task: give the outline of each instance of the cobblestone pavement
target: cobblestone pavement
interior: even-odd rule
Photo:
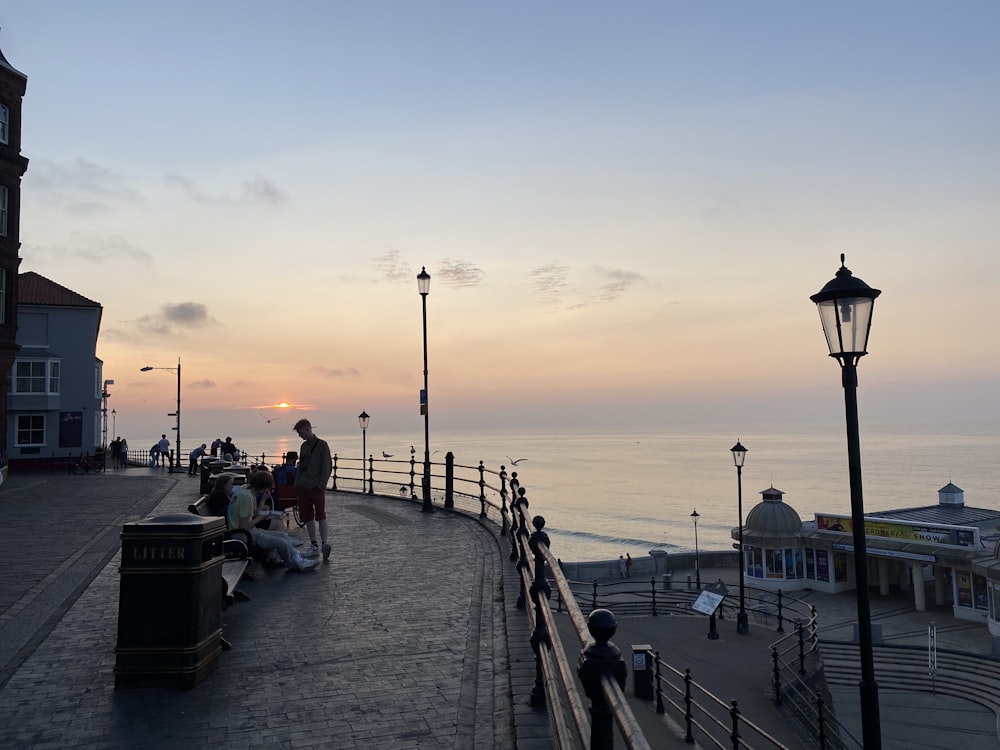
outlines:
[[[493,531],[470,518],[444,512],[420,513],[420,503],[335,493],[327,496],[333,556],[310,573],[252,567],[254,579],[240,586],[252,598],[223,612],[223,631],[234,647],[221,655],[219,668],[193,690],[117,690],[113,688],[119,588],[118,553],[121,524],[141,517],[183,511],[197,492],[197,479],[139,469],[135,473],[101,476],[13,476],[0,489],[12,541],[0,553],[7,579],[0,612],[4,677],[0,687],[0,748],[190,748],[205,746],[241,748],[514,748],[514,724],[502,583],[502,554]],[[291,533],[305,540],[305,531],[292,527]]]

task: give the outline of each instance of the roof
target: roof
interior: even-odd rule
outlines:
[[[36,305],[78,307],[90,307],[101,308],[101,304],[93,301],[34,272],[25,272],[18,275],[18,305]]]
[[[783,492],[772,486],[762,492],[764,500],[752,508],[747,515],[745,527],[756,535],[769,534],[786,535],[790,533],[799,533],[802,523],[797,512],[789,505],[782,501]]]
[[[27,76],[23,73],[12,66],[6,59],[0,50],[0,67],[8,70],[19,76],[27,81]]]
[[[935,504],[935,505],[871,512],[866,512],[865,516],[870,517],[901,520],[910,522],[964,526],[977,526],[984,523],[995,522],[1000,522],[1000,511],[989,509],[977,508],[961,505],[947,505]]]

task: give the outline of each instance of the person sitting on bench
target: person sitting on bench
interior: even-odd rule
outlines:
[[[240,486],[228,509],[227,521],[230,529],[243,529],[249,532],[254,545],[261,549],[276,550],[281,556],[289,567],[303,572],[315,568],[318,563],[318,554],[314,556],[307,552],[307,556],[314,559],[307,559],[295,549],[288,535],[284,533],[257,528],[255,524],[259,519],[256,504],[256,493],[272,489],[274,479],[268,471],[257,471],[250,478],[249,485]]]
[[[226,517],[229,504],[231,500],[233,484],[236,474],[232,473],[224,473],[217,476],[213,489],[208,498],[207,502],[208,514],[214,516],[221,516]]]

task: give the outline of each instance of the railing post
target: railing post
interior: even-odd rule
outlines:
[[[515,537],[514,550],[517,554],[517,570],[528,567],[527,551],[530,534],[522,517]],[[517,609],[524,609],[526,605],[526,594],[523,577],[519,572],[520,589],[516,605]],[[525,496],[523,488],[519,488],[519,497],[517,501],[517,515],[522,515],[520,509],[523,505],[526,513],[529,504]]]
[[[411,453],[410,465],[410,469],[409,473],[410,477],[409,487],[411,499],[416,499],[415,490],[415,465],[416,461],[414,456]]]
[[[486,484],[484,476],[485,472],[483,461],[480,461],[478,466],[479,474],[480,499],[481,507],[480,518],[487,518],[486,505],[485,486]]]
[[[657,616],[656,595],[656,587],[655,576],[652,576],[650,582],[651,586],[652,598],[652,616]]]
[[[542,612],[542,595],[547,603],[551,596],[551,590],[545,575],[545,559],[539,545],[549,546],[549,537],[543,530],[546,521],[543,516],[534,516],[532,523],[536,530],[529,538],[528,545],[534,555],[534,576],[530,591],[530,595],[535,606],[535,628],[530,641],[536,660],[536,680],[531,692],[530,702],[531,706],[545,706],[544,676],[541,651],[541,647],[551,648],[550,636]]]
[[[368,455],[368,495],[375,495],[375,459],[373,458],[371,452]],[[364,455],[360,458],[364,461]]]
[[[448,451],[445,457],[445,493],[444,508],[449,509],[454,509],[454,452]]]
[[[802,623],[798,621],[797,626],[797,631],[799,646],[799,668],[798,672],[802,675],[806,674],[805,663],[805,650],[804,645],[805,641],[804,636],[804,627]]]
[[[526,509],[528,505],[524,489],[516,486],[514,481],[512,481],[512,492],[517,496],[512,499],[511,511],[512,519],[510,531],[510,540],[511,546],[510,561],[518,561],[518,538],[520,529],[524,522],[521,518],[522,514],[520,510],[522,506]]]
[[[816,698],[817,727],[820,750],[825,750],[826,746],[825,721],[825,707],[822,692],[817,691]]]
[[[817,611],[815,605],[811,605],[810,628],[810,652],[815,651],[817,646],[818,637],[817,618]]]
[[[338,457],[336,453],[332,457],[332,490],[337,492],[337,479]]]
[[[655,676],[656,684],[656,713],[661,715],[665,713],[665,709],[663,701],[663,693],[661,683],[661,670],[660,653],[657,649],[655,652],[655,658],[656,672]]]
[[[730,737],[733,750],[740,750],[740,744],[739,722],[740,712],[738,708],[737,701],[733,700],[731,704],[730,714],[732,730]]]
[[[783,603],[782,599],[783,597],[781,589],[777,590],[777,633],[784,633],[783,622]]]
[[[598,597],[598,583],[595,579],[592,583],[592,604],[591,609],[594,610],[598,609],[598,603],[597,605]]]
[[[586,693],[591,702],[591,750],[609,750],[613,749],[614,727],[612,712],[604,694],[602,683],[605,676],[612,676],[622,690],[626,686],[627,668],[620,651],[610,640],[617,628],[616,618],[609,610],[596,609],[587,617],[588,629],[595,641],[582,650],[577,671]]]
[[[505,466],[501,465],[499,476],[501,485],[500,494],[502,507],[501,508],[501,535],[506,537],[509,527],[509,523],[507,503],[508,496],[507,485],[507,475]]]
[[[693,717],[692,704],[691,685],[692,681],[690,672],[690,668],[686,668],[684,677],[685,691],[685,695],[684,699],[685,703],[685,723],[686,727],[685,742],[690,744],[694,744],[693,730]]]
[[[777,647],[772,646],[771,650],[772,654],[772,681],[774,700],[775,704],[780,706],[782,702],[780,677],[779,658]]]

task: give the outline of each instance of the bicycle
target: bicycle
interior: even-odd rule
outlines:
[[[79,461],[72,465],[71,470],[73,475],[94,474],[98,474],[104,472],[106,467],[104,462],[103,457],[93,456],[82,456]]]

